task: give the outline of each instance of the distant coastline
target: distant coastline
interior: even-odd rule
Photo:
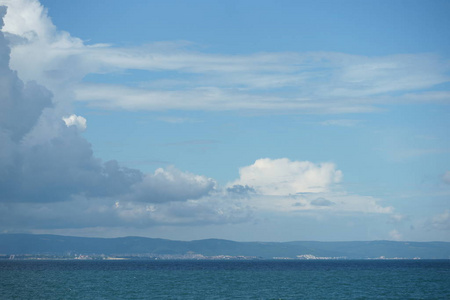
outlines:
[[[186,259],[195,260],[253,260],[260,259],[313,260],[368,259],[450,259],[450,242],[411,242],[377,241],[327,242],[304,241],[288,242],[237,242],[228,240],[212,239],[189,241],[179,241],[140,237],[104,238],[96,238],[50,235],[18,234],[0,234],[0,259],[67,259],[88,260],[93,259],[102,260],[144,259],[163,260]]]
[[[146,255],[114,256],[116,255],[109,256],[93,254],[95,255],[75,255],[71,256],[65,255],[50,255],[42,254],[38,255],[27,254],[23,255],[0,255],[0,261],[12,260],[17,261],[98,261],[165,261],[178,260],[183,261],[194,260],[198,261],[202,260],[207,261],[253,261],[257,260],[292,261],[308,261],[345,260],[428,260],[450,260],[450,258],[445,258],[423,259],[419,257],[412,258],[394,257],[390,258],[388,257],[364,258],[329,257],[321,257],[303,258],[299,257],[295,258],[289,257],[278,257],[266,258],[250,256],[233,256],[227,255],[209,256],[205,256],[201,254],[187,255]],[[301,256],[311,256],[309,255],[298,255]]]

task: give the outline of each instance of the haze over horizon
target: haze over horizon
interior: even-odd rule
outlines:
[[[0,15],[4,22],[0,35],[0,233],[39,233],[99,237],[139,236],[180,240],[216,238],[238,241],[353,241],[376,240],[415,241],[450,241],[450,25],[448,1],[180,1],[124,1],[0,0]]]

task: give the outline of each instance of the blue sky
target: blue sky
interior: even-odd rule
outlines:
[[[0,0],[8,8],[4,19],[2,49],[11,55],[2,56],[4,76],[0,78],[8,93],[1,94],[4,114],[0,114],[3,149],[0,153],[1,223],[2,232],[27,232],[93,236],[136,235],[188,240],[214,237],[246,241],[331,240],[379,240],[450,241],[450,76],[449,1],[112,1]]]

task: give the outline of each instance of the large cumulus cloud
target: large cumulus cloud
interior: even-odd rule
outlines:
[[[315,163],[308,161],[293,161],[287,158],[273,159],[266,158],[256,160],[252,165],[241,167],[239,171],[240,177],[229,185],[227,192],[231,194],[244,193],[248,198],[247,202],[252,208],[263,211],[287,213],[297,213],[309,211],[326,211],[336,213],[354,213],[358,212],[371,213],[382,213],[389,214],[393,212],[393,208],[380,206],[379,199],[371,197],[351,194],[345,191],[339,184],[343,177],[342,171],[338,170],[335,164],[327,162],[323,163]]]
[[[241,168],[239,172],[241,177],[235,183],[236,185],[251,186],[261,193],[271,195],[281,195],[302,193],[309,192],[322,192],[327,190],[329,186],[340,181],[342,177],[342,172],[336,169],[335,165],[331,163],[314,164],[308,161],[292,161],[286,158],[276,159],[265,158],[256,160],[254,164]]]
[[[76,127],[68,126],[62,119],[57,117],[52,102],[52,94],[44,87],[32,82],[23,83],[18,77],[16,73],[9,68],[9,48],[4,35],[0,31],[0,142],[2,146],[0,151],[0,199],[4,201],[27,202],[31,201],[46,202],[64,201],[71,195],[82,193],[94,196],[101,196],[125,193],[130,190],[131,185],[142,180],[143,174],[138,171],[121,167],[113,161],[104,164],[93,156],[91,146],[85,139],[80,136]],[[1,7],[2,18],[6,11],[5,7]]]
[[[207,177],[179,171],[173,167],[170,167],[165,170],[161,168],[157,169],[153,174],[147,174],[142,181],[133,186],[133,192],[131,196],[134,201],[154,202],[153,203],[172,201],[179,201],[186,200],[186,198],[192,199],[196,199],[206,195],[210,191],[214,189],[215,185],[215,181]]]
[[[10,69],[10,49],[4,34],[0,31],[0,216],[0,227],[4,229],[13,228],[55,228],[109,226],[120,226],[126,224],[133,226],[151,225],[160,222],[171,223],[170,216],[180,209],[175,205],[171,206],[171,201],[185,202],[186,208],[201,207],[206,220],[217,221],[214,216],[221,216],[209,204],[189,202],[209,195],[215,188],[215,182],[210,178],[180,171],[173,167],[164,170],[160,169],[153,174],[144,174],[139,170],[123,167],[116,161],[103,162],[94,156],[90,143],[80,135],[80,131],[86,129],[86,121],[83,117],[74,115],[64,116],[56,103],[52,102],[52,92],[35,82],[23,82],[15,71]],[[0,7],[0,21],[6,12],[6,7]],[[158,203],[159,207],[149,207],[149,203]],[[177,222],[181,222],[182,214],[178,213]],[[195,219],[195,214],[191,214],[187,220]]]

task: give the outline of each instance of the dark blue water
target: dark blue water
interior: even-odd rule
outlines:
[[[450,260],[442,260],[360,261],[356,260],[342,261],[0,261],[0,299],[450,299]]]

